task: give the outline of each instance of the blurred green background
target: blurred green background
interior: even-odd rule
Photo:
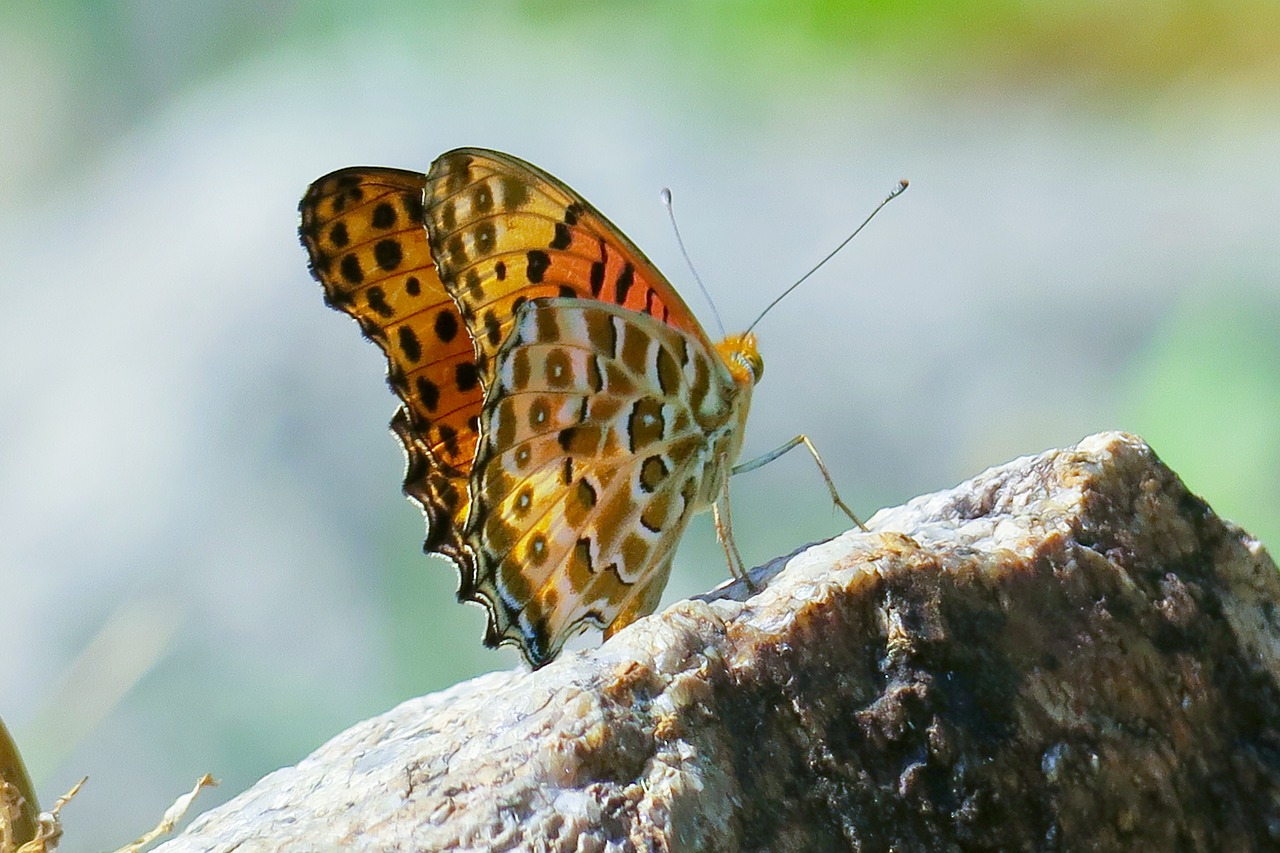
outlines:
[[[66,812],[66,849],[98,849],[133,838],[206,770],[225,782],[202,806],[227,798],[362,718],[517,658],[481,648],[482,612],[456,604],[451,566],[420,554],[421,519],[399,492],[403,456],[385,426],[395,406],[378,353],[347,319],[325,308],[296,239],[296,201],[312,179],[341,165],[378,164],[425,170],[436,155],[459,144],[499,148],[535,162],[582,192],[629,234],[709,318],[675,247],[657,192],[671,185],[690,249],[729,326],[739,327],[845,235],[902,176],[913,187],[844,252],[774,311],[758,330],[768,370],[756,394],[744,455],[756,455],[805,430],[816,440],[849,502],[863,514],[957,482],[989,466],[1115,427],[1139,433],[1221,513],[1273,544],[1280,536],[1280,3],[1265,1],[1004,2],[388,3],[0,2],[0,580],[9,638],[0,648],[0,712],[20,742],[46,805],[84,773],[92,780]],[[734,481],[734,516],[747,560],[757,563],[843,529],[809,460],[798,453]],[[706,517],[687,534],[665,601],[708,589],[727,573]]]

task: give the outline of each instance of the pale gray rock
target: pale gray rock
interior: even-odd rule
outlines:
[[[491,850],[895,850],[1280,850],[1280,574],[1261,545],[1194,497],[1139,438],[1106,432],[1073,447],[1013,461],[951,489],[876,514],[869,533],[851,532],[759,569],[759,593],[734,584],[635,623],[595,651],[568,655],[541,670],[493,673],[399,706],[336,737],[297,765],[277,771],[228,803],[200,817],[162,851]]]

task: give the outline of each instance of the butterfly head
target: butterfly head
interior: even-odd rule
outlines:
[[[756,336],[750,332],[727,337],[715,346],[717,351],[728,367],[736,383],[740,386],[752,387],[759,381],[763,373],[763,361],[758,350]]]

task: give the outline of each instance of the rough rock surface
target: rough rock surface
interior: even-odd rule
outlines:
[[[1280,849],[1280,573],[1261,545],[1194,497],[1139,438],[1108,432],[1071,448],[1016,460],[954,488],[875,515],[871,533],[849,533],[759,570],[768,588],[752,596],[733,585],[636,623],[596,651],[569,655],[542,670],[491,674],[412,701],[343,732],[298,765],[275,772],[232,801],[198,819],[162,851],[469,850],[1204,850]]]

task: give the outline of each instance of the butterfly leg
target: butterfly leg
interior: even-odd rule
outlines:
[[[845,503],[841,498],[830,474],[814,445],[807,435],[800,434],[778,448],[752,460],[733,467],[730,474],[738,474],[754,470],[778,458],[798,446],[803,444],[809,451],[825,481],[831,495],[834,505],[847,515],[862,531],[867,532],[867,528]]]
[[[717,537],[723,547],[731,573],[734,577],[743,581],[752,592],[756,591],[757,587],[750,577],[733,536],[730,506],[728,477],[724,477],[719,496],[712,506],[713,516]],[[722,459],[722,464],[727,467],[727,459]]]

